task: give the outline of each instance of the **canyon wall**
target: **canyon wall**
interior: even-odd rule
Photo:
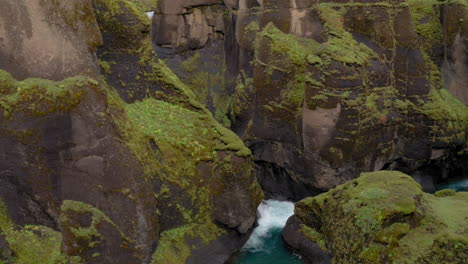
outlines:
[[[428,190],[433,190],[433,183],[452,177],[466,176],[468,113],[466,105],[467,83],[464,79],[467,75],[467,7],[464,1],[424,1],[420,0],[382,1],[346,1],[332,0],[276,1],[178,1],[176,6],[172,1],[161,0],[153,21],[153,41],[157,53],[166,58],[167,63],[192,89],[221,122],[230,126],[246,143],[253,153],[260,182],[268,196],[296,199],[328,189],[358,176],[360,172],[387,169],[401,170],[413,176]]]
[[[0,5],[9,7],[0,10],[0,232],[0,263],[200,263],[207,259],[214,263],[223,263],[248,237],[256,218],[256,208],[264,196],[257,182],[250,152],[236,135],[218,123],[204,106],[198,103],[191,92],[152,51],[150,36],[150,21],[139,2],[117,0],[69,1],[40,0],[34,1],[1,1]]]

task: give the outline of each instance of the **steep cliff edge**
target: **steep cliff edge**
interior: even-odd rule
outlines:
[[[358,178],[318,196],[307,198],[297,203],[295,207],[295,216],[291,217],[283,233],[286,242],[295,248],[308,260],[313,260],[328,254],[332,255],[334,263],[463,263],[467,261],[468,235],[464,223],[468,215],[467,207],[468,193],[449,190],[438,191],[435,195],[422,192],[420,185],[403,173],[391,171],[382,171],[371,173],[364,173]]]
[[[153,43],[157,46],[156,51],[167,59],[168,66],[185,81],[217,117],[222,121],[228,115],[233,129],[245,141],[253,153],[260,182],[268,196],[296,199],[325,190],[358,176],[360,172],[387,169],[402,170],[419,180],[427,190],[431,190],[434,182],[457,176],[466,176],[468,109],[466,105],[466,63],[468,13],[465,1],[408,0],[394,1],[340,1],[336,0],[282,1],[267,0],[217,1],[171,1],[161,0],[153,21]],[[213,69],[206,69],[206,65],[220,65]]]
[[[153,53],[149,38],[149,20],[138,1],[107,0],[62,2],[50,0],[28,5],[20,0],[13,5],[24,6],[17,15],[34,23],[49,21],[26,37],[20,34],[10,38],[18,28],[0,28],[1,36],[6,43],[22,38],[24,43],[37,39],[60,45],[60,39],[84,34],[83,40],[95,37],[100,41],[92,45],[84,41],[74,42],[81,54],[70,62],[60,49],[51,49],[48,58],[61,57],[61,68],[74,63],[86,65],[86,70],[71,67],[64,71],[54,71],[54,61],[44,60],[31,74],[29,61],[40,60],[36,47],[26,46],[13,51],[1,45],[0,62],[12,56],[19,58],[29,54],[27,61],[1,65],[0,76],[0,215],[0,231],[1,261],[20,263],[143,263],[199,263],[207,259],[215,263],[222,263],[243,244],[255,220],[255,210],[264,196],[256,180],[251,153],[236,135],[219,124],[205,108],[198,103],[186,87]],[[69,28],[88,24],[101,30],[88,35]],[[55,31],[54,38],[40,35],[45,31]],[[70,25],[61,25],[61,21],[74,20]],[[124,81],[135,85],[125,90]],[[131,75],[134,65],[139,74]],[[39,77],[44,79],[24,79],[29,76]],[[101,61],[93,54],[96,48]],[[36,15],[29,14],[32,7]],[[1,19],[10,17],[2,14]],[[130,93],[139,95],[131,98]]]

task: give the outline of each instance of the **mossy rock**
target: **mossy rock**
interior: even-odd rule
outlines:
[[[136,44],[150,31],[150,21],[139,1],[133,0],[94,0],[94,8],[97,20],[103,35],[104,42],[112,41],[112,46],[119,47]]]
[[[232,227],[240,226],[244,219],[254,215],[256,207],[263,197],[260,189],[253,174],[252,159],[239,157],[229,150],[235,146],[225,143],[224,134],[227,130],[215,121],[209,112],[188,110],[182,106],[151,98],[142,101],[133,103],[125,106],[130,121],[140,132],[145,139],[150,140],[160,156],[152,161],[153,166],[149,173],[157,173],[165,187],[157,194],[158,198],[163,204],[159,206],[162,222],[172,221],[181,225],[163,231],[157,248],[153,256],[153,263],[178,263],[185,262],[190,256],[192,251],[201,248],[227,232],[217,224],[219,211],[226,210],[237,210],[233,203],[226,208],[218,208],[224,197],[217,193],[218,181],[230,183],[228,187],[220,186],[224,194],[232,194],[232,199],[236,199],[239,192],[234,191],[233,186],[247,185],[241,192],[248,199],[241,202],[248,208],[243,212],[238,210],[235,218],[243,213],[248,214],[237,219]],[[234,156],[231,161],[223,158],[224,153]],[[218,172],[217,167],[228,167],[227,171]],[[142,152],[135,147],[134,153]],[[171,215],[164,215],[164,212],[171,212]]]
[[[5,260],[13,261],[5,263],[26,264],[44,263],[49,264],[59,264],[66,263],[66,258],[61,253],[62,236],[59,232],[48,227],[35,225],[17,226],[13,223],[9,217],[7,207],[1,199],[0,202],[0,232],[8,244],[11,253],[3,252],[4,248],[0,248],[2,251],[0,254],[0,263]]]
[[[97,208],[82,202],[67,200],[62,203],[61,209],[60,224],[62,228],[64,253],[70,258],[78,258],[85,263],[91,263],[116,262],[122,259],[127,259],[127,261],[135,262],[139,260],[132,255],[132,249],[134,246],[130,240],[120,231],[116,224]]]
[[[51,113],[58,112],[64,112],[68,111],[79,104],[86,93],[82,88],[86,86],[93,87],[98,87],[98,82],[88,77],[80,76],[68,78],[60,82],[56,82],[43,79],[28,79],[18,82],[12,78],[10,74],[2,70],[0,70],[0,102],[0,111],[4,117],[12,119],[14,115],[22,114],[28,116],[37,117],[44,116]]]
[[[302,230],[314,243],[323,244],[322,249],[333,255],[333,261],[339,263],[427,263],[435,259],[440,263],[465,263],[468,257],[467,253],[468,245],[468,234],[464,225],[468,216],[468,193],[464,192],[448,195],[435,195],[423,193],[420,186],[410,176],[394,171],[382,171],[370,173],[362,173],[359,178],[339,186],[319,196],[307,198],[296,204],[295,213],[306,226]]]

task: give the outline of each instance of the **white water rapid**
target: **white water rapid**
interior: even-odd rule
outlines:
[[[147,15],[151,20],[154,15],[154,12],[146,12]]]
[[[262,251],[269,251],[265,246],[265,240],[272,236],[275,231],[277,232],[283,229],[289,217],[294,214],[294,203],[286,201],[266,200],[261,203],[257,211],[259,219],[258,220],[258,226],[254,230],[246,244],[245,243],[244,249],[255,252]]]

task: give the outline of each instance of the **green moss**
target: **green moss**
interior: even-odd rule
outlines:
[[[365,65],[373,58],[378,58],[378,56],[368,47],[363,44],[356,41],[349,32],[346,31],[343,26],[344,19],[344,15],[347,11],[344,6],[335,6],[332,4],[326,3],[322,3],[319,5],[320,15],[325,22],[325,27],[328,31],[329,37],[328,41],[323,44],[323,48],[321,50],[321,55],[325,57],[321,59],[328,61],[333,60],[348,64]]]
[[[167,66],[163,61],[156,58],[149,39],[147,39],[139,49],[134,51],[136,55],[141,55],[140,64],[149,66],[151,70],[143,73],[150,81],[155,81],[171,88],[173,94],[174,92],[177,96],[173,97],[165,94],[166,100],[176,103],[179,103],[191,108],[205,115],[207,119],[206,123],[213,127],[219,133],[219,137],[224,144],[224,146],[219,146],[218,150],[229,150],[236,151],[237,155],[245,157],[250,155],[250,151],[243,143],[241,139],[236,136],[233,132],[219,124],[214,118],[210,111],[197,101],[196,97],[192,90],[177,77]]]
[[[13,114],[17,114],[21,113],[26,115],[39,116],[43,116],[55,112],[61,112],[68,111],[79,104],[86,92],[82,87],[95,87],[99,84],[95,80],[81,76],[68,78],[60,82],[55,82],[42,79],[29,79],[19,82],[14,82],[5,71],[0,70],[3,81],[0,84],[1,86],[0,91],[5,91],[5,95],[0,98],[0,109],[3,113],[4,117],[13,118]]]
[[[156,198],[172,200],[171,206],[175,207],[182,215],[185,223],[184,228],[173,230],[168,230],[163,233],[153,257],[153,263],[182,263],[177,261],[187,258],[192,249],[184,239],[185,234],[191,238],[200,239],[204,245],[219,236],[222,230],[213,223],[210,191],[201,176],[197,166],[200,161],[214,161],[217,156],[215,149],[221,142],[217,131],[213,125],[213,118],[204,112],[189,110],[184,107],[151,98],[131,104],[124,104],[115,92],[110,93],[110,102],[118,109],[125,109],[128,118],[122,118],[117,122],[126,143],[144,166],[146,175],[150,177],[158,176],[165,186]],[[173,196],[168,186],[177,186],[190,198],[191,206],[187,209],[179,203],[180,196]],[[160,157],[155,156],[155,151],[150,148],[149,141],[153,141],[157,146]]]
[[[100,223],[105,222],[109,223],[117,230],[119,230],[115,223],[111,220],[103,213],[98,209],[88,204],[82,202],[69,200],[65,200],[62,204],[61,209],[60,221],[62,225],[69,229],[73,234],[77,240],[87,240],[91,248],[101,243],[101,235],[99,232],[98,227]],[[92,222],[89,227],[75,226],[72,224],[73,222],[71,218],[75,214],[87,214],[91,215]],[[119,231],[122,238],[126,239],[125,235]]]
[[[44,226],[28,225],[21,227],[15,226],[13,222],[9,219],[7,209],[4,203],[0,199],[0,231],[5,237],[16,258],[14,263],[21,264],[34,264],[38,263],[51,264],[62,264],[66,263],[65,257],[61,254],[60,250],[62,239],[60,233],[54,230]]]
[[[180,106],[150,98],[140,102],[126,105],[126,109],[129,117],[143,132],[146,136],[152,139],[159,145],[169,144],[174,147],[190,156],[195,160],[214,160],[216,156],[215,148],[217,133],[207,120],[210,120],[206,115],[198,112],[191,111]],[[161,151],[165,152],[166,148]]]
[[[359,258],[363,260],[364,263],[382,263],[383,261],[382,255],[382,251],[385,251],[385,246],[377,244],[372,244],[365,248],[364,248],[362,252],[360,253]]]
[[[198,68],[200,62],[200,58],[201,56],[200,52],[195,52],[192,56],[182,62],[182,67],[185,71],[190,73],[195,72]]]
[[[448,142],[452,141],[456,139],[466,142],[467,140],[466,135],[466,131],[468,131],[468,106],[466,106],[452,95],[449,91],[445,89],[437,90],[432,87],[429,96],[429,101],[421,104],[415,107],[415,110],[434,120],[435,124],[432,129],[435,136],[433,140],[440,140]]]
[[[273,23],[269,23],[259,34],[259,37],[265,37],[271,40],[271,49],[273,53],[280,54],[286,54],[292,63],[300,66],[305,64],[308,57],[310,61],[317,62],[321,62],[320,58],[313,55],[318,51],[320,45],[316,41],[309,39],[302,39],[297,37],[293,35],[284,33],[275,27]]]
[[[182,68],[185,72],[182,81],[193,91],[196,96],[196,99],[204,105],[211,108],[214,115],[215,119],[226,127],[230,127],[230,120],[228,119],[226,114],[228,110],[231,99],[226,90],[227,83],[231,81],[225,79],[226,71],[224,56],[215,55],[208,61],[200,60],[201,56],[200,52],[195,52],[193,55],[182,62]],[[213,67],[217,69],[213,71]]]
[[[206,243],[220,235],[222,231],[219,228],[204,224],[189,224],[166,231],[162,233],[159,240],[159,244],[156,251],[153,256],[151,264],[172,264],[185,263],[189,256],[192,250],[187,241],[189,239],[194,239],[198,238],[202,235],[202,240]],[[213,234],[213,227],[215,231]]]
[[[253,78],[246,78],[245,74],[242,70],[237,79],[237,83],[234,94],[232,98],[231,114],[234,120],[244,112],[248,109],[249,105],[248,104],[250,97],[254,91]]]
[[[101,60],[99,60],[99,64],[102,70],[105,74],[111,74],[111,66],[109,62]]]
[[[398,243],[398,240],[410,231],[410,225],[406,223],[395,223],[385,228],[376,233],[376,241],[391,245],[394,245]]]
[[[438,263],[455,263],[468,257],[466,253],[468,242],[468,234],[463,223],[465,222],[468,215],[468,210],[465,205],[468,200],[468,193],[457,193],[457,196],[441,197],[439,198],[429,194],[424,194],[424,199],[429,205],[429,212],[422,221],[420,226],[413,229],[399,241],[399,247],[392,252],[395,262],[408,263],[417,263],[423,259],[430,262],[434,259],[444,259],[446,260]],[[453,246],[440,248],[439,244],[448,244]],[[451,256],[456,257],[451,261],[447,261]]]
[[[468,120],[468,106],[466,106],[451,94],[448,90],[444,89],[439,90],[431,89],[429,96],[430,101],[426,103],[419,109],[421,113],[423,113],[435,120],[442,120],[447,119],[453,121],[458,121],[465,125]]]
[[[445,190],[440,190],[434,193],[436,194],[433,194],[437,197],[443,197],[452,196],[456,195],[456,192],[454,190],[450,189],[443,189]]]
[[[415,28],[417,33],[424,39],[422,42],[424,48],[429,52],[435,44],[442,44],[443,33],[442,30],[442,26],[440,22],[440,5],[446,2],[445,1],[431,0],[410,0],[406,2],[410,10]]]
[[[157,8],[159,0],[137,0],[140,2],[143,7],[145,11],[153,11]]]
[[[313,242],[323,239],[333,256],[333,261],[339,263],[381,263],[384,259],[390,263],[425,263],[432,258],[437,259],[441,263],[457,263],[468,257],[464,250],[467,248],[468,236],[464,223],[468,214],[468,209],[465,205],[468,200],[468,193],[461,192],[451,196],[439,197],[421,192],[421,187],[410,177],[400,172],[383,171],[371,173],[362,173],[359,178],[339,186],[321,195],[304,199],[296,204],[295,213],[303,223],[312,229],[314,235],[309,237]]]
[[[304,91],[306,84],[306,65],[310,62],[320,62],[320,58],[315,55],[320,45],[313,40],[307,39],[301,39],[289,34],[284,33],[275,27],[273,23],[269,23],[262,31],[258,33],[256,42],[255,63],[264,67],[266,72],[271,76],[275,70],[287,74],[291,74],[291,80],[281,92],[281,97],[274,101],[270,102],[270,106],[266,105],[263,107],[274,107],[287,110],[291,109],[294,115],[303,103]],[[268,47],[272,56],[263,59],[268,59],[268,62],[262,62],[259,56],[261,50],[263,50]]]
[[[129,45],[119,46],[119,52],[140,58],[138,64],[131,66],[139,67],[139,74],[135,77],[143,87],[148,87],[147,92],[148,98],[129,104],[124,103],[114,89],[108,88],[109,113],[115,121],[121,135],[121,139],[138,159],[145,171],[145,176],[149,178],[157,177],[163,186],[155,198],[169,202],[163,206],[174,209],[180,216],[181,226],[162,232],[153,259],[153,263],[184,263],[192,251],[219,237],[224,230],[215,224],[212,216],[213,192],[210,188],[213,180],[208,178],[206,172],[200,173],[200,168],[225,162],[218,160],[218,150],[230,150],[241,156],[250,156],[250,151],[234,133],[219,124],[199,100],[197,89],[204,89],[210,83],[206,81],[212,77],[205,74],[197,75],[193,84],[200,86],[195,89],[178,78],[170,68],[154,53],[150,37],[141,33],[145,28],[138,26],[130,33],[141,32]],[[126,26],[113,23],[126,24],[124,20],[116,21],[107,13],[100,13],[97,18],[110,30],[127,37],[126,30],[131,30]],[[189,72],[197,73],[197,54],[181,66]],[[228,100],[212,97],[214,105],[228,105]],[[157,86],[158,92],[151,92]]]
[[[107,44],[117,46],[127,45],[136,46],[150,31],[151,22],[147,15],[145,14],[144,9],[139,1],[135,0],[93,0],[94,11],[102,33],[107,33],[117,39],[112,42]]]
[[[152,264],[172,264],[185,263],[190,255],[191,249],[188,245],[185,240],[187,236],[191,234],[192,228],[191,226],[183,226],[178,228],[177,228],[166,231],[162,233],[159,240],[159,244],[156,251],[153,256]]]
[[[0,95],[2,96],[11,94],[15,92],[16,88],[16,81],[8,72],[1,70],[0,71]]]
[[[130,15],[138,19],[139,25],[142,25],[146,27],[150,25],[150,19],[145,13],[140,1],[136,0],[94,0],[95,4],[97,8],[97,16],[101,16],[107,21],[111,21],[115,17],[121,15],[127,15],[127,12],[130,12]],[[123,25],[118,20],[114,20],[117,22],[116,25]],[[136,26],[134,25],[126,25],[129,26]]]
[[[276,71],[290,76],[290,80],[281,91],[281,97],[264,106],[265,107],[276,108],[289,111],[294,115],[300,112],[301,106],[304,100],[304,92],[306,87],[316,88],[323,87],[321,80],[315,80],[310,74],[310,65],[313,65],[325,75],[329,75],[328,68],[332,61],[357,66],[367,66],[371,59],[379,58],[371,49],[364,45],[357,42],[350,33],[345,30],[343,26],[343,16],[346,11],[345,7],[338,10],[331,4],[320,4],[319,7],[321,17],[325,22],[325,26],[328,32],[329,37],[327,41],[323,43],[319,43],[313,40],[309,39],[300,38],[293,35],[284,33],[277,28],[271,23],[267,24],[262,31],[257,34],[255,58],[254,62],[258,65],[264,67],[267,74],[271,75]],[[320,97],[312,98],[309,104],[316,105],[318,101],[326,101],[323,95],[315,95]],[[271,56],[261,56],[257,54],[263,54],[265,49],[270,49]],[[260,61],[267,58],[267,62]]]
[[[316,243],[323,251],[327,252],[326,242],[324,238],[323,234],[322,234],[318,232],[314,229],[306,225],[303,225],[302,223],[300,231],[310,240]]]

